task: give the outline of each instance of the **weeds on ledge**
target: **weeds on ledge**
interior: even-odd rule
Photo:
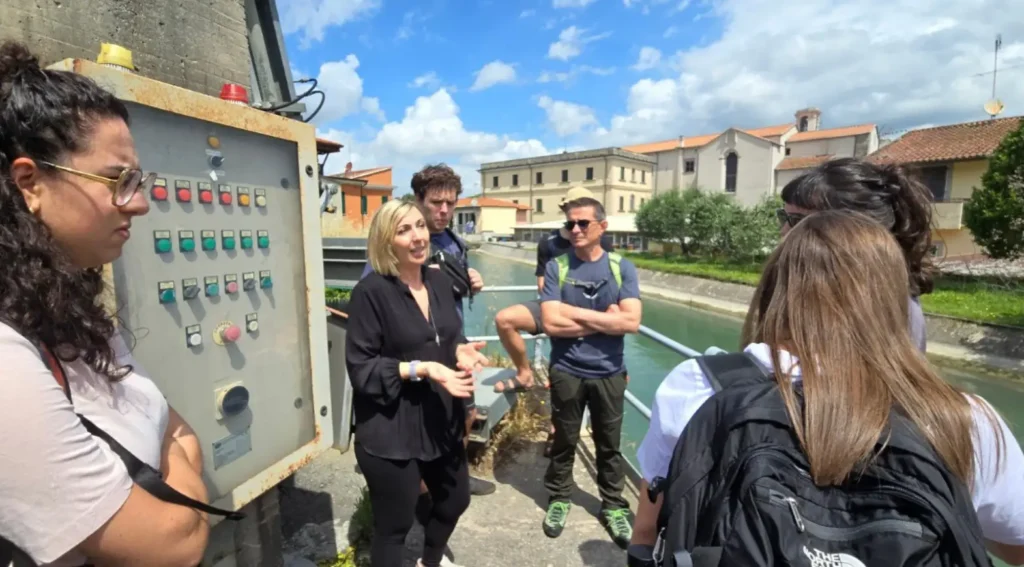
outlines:
[[[349,547],[339,554],[336,558],[319,562],[319,567],[369,567],[369,553],[373,532],[373,515],[367,487],[363,487],[359,500],[349,522]]]

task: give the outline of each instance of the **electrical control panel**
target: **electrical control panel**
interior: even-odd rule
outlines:
[[[125,101],[130,113],[130,127],[143,170],[157,172],[157,181],[145,196],[151,206],[148,215],[132,218],[131,235],[120,258],[107,268],[113,289],[112,303],[135,359],[199,436],[204,454],[204,473],[213,503],[237,510],[331,445],[329,374],[323,300],[323,277],[315,132],[312,126],[133,75],[78,60],[59,64],[92,77]]]

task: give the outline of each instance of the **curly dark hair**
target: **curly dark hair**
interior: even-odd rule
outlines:
[[[935,270],[931,255],[932,208],[930,191],[909,171],[902,166],[889,164],[881,165],[855,158],[842,158],[829,161],[790,181],[780,193],[785,203],[813,211],[836,210],[851,210],[865,214],[889,229],[903,250],[910,278],[910,291],[913,296],[930,293],[934,286],[933,278]]]
[[[422,201],[430,190],[450,190],[454,189],[457,195],[461,194],[462,190],[461,177],[450,167],[442,162],[438,164],[426,166],[417,173],[413,175],[411,182],[411,187],[416,198]]]
[[[116,330],[113,316],[98,301],[105,287],[100,268],[83,269],[77,267],[53,239],[49,228],[30,212],[23,196],[11,177],[13,160],[23,157],[54,163],[66,162],[68,156],[87,149],[95,124],[106,119],[130,120],[125,105],[90,79],[73,73],[41,69],[37,58],[23,45],[9,41],[0,46],[0,319],[34,343],[45,345],[60,359],[66,362],[80,359],[98,372],[114,380],[124,376],[128,368],[118,368],[110,341]]]

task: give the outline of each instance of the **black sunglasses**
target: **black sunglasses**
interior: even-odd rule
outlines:
[[[808,216],[807,215],[795,213],[789,213],[782,208],[778,208],[776,212],[777,218],[781,226],[782,225],[789,224],[791,228]]]
[[[577,225],[580,227],[581,231],[586,231],[589,227],[592,222],[597,222],[590,220],[585,219],[583,220],[570,220],[565,222],[564,226],[566,230],[571,232]]]

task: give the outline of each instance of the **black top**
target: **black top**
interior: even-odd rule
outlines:
[[[552,259],[568,252],[572,247],[571,242],[562,237],[558,229],[555,229],[546,237],[538,243],[537,250],[537,264],[535,272],[536,277],[544,276],[547,263]],[[614,247],[612,239],[608,234],[604,234],[601,238],[600,243],[603,249],[608,252],[614,251]]]
[[[454,369],[456,364],[455,350],[459,344],[466,342],[452,292],[452,282],[440,270],[423,267],[423,275],[428,294],[432,324],[424,317],[408,286],[396,277],[370,273],[356,285],[351,294],[346,344],[346,366],[354,391],[353,407],[356,439],[368,453],[378,457],[398,460],[415,459],[428,461],[442,456],[462,442],[464,431],[465,408],[462,400],[453,397],[441,386],[426,378],[419,382],[401,380],[398,363],[417,360],[438,362]]]

